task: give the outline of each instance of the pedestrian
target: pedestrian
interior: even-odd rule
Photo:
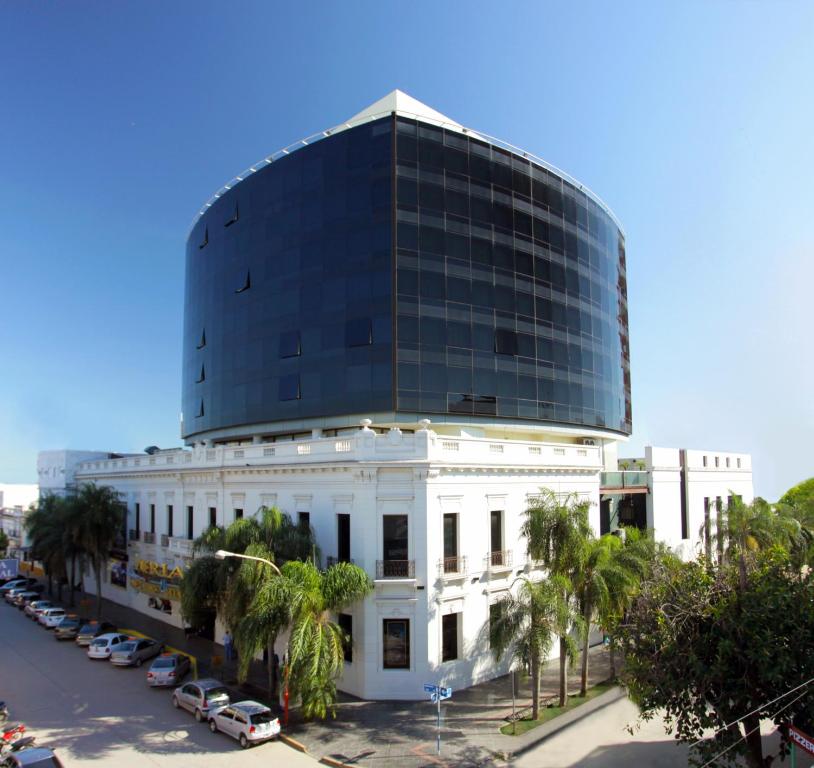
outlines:
[[[227,629],[223,637],[223,643],[225,651],[225,657],[227,661],[231,661],[233,657],[233,640],[231,635],[228,629]]]

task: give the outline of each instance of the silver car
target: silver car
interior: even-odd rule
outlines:
[[[43,610],[37,618],[37,622],[48,629],[54,629],[62,620],[66,616],[66,612],[64,608],[52,606]]]
[[[87,652],[88,657],[92,659],[109,659],[113,651],[118,649],[121,644],[132,639],[122,633],[107,633],[94,638],[89,644]]]
[[[152,658],[163,652],[163,645],[149,638],[129,638],[128,641],[121,644],[111,653],[110,658],[111,663],[118,666],[135,666],[140,667],[144,661]]]
[[[176,653],[164,653],[155,659],[147,674],[147,683],[151,686],[164,686],[177,685],[190,670],[190,661],[188,656]]]
[[[173,707],[186,709],[194,713],[195,717],[198,722],[208,719],[211,713],[230,703],[230,698],[227,688],[220,681],[213,679],[203,679],[188,683],[175,689],[172,698]]]
[[[253,744],[276,738],[280,732],[279,718],[274,717],[270,709],[264,705],[254,701],[246,700],[219,709],[209,716],[209,729],[214,733],[221,731],[238,740],[242,748],[247,748]]]

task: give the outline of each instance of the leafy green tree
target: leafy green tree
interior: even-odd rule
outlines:
[[[626,657],[624,676],[631,696],[640,707],[644,719],[663,717],[680,742],[694,744],[693,759],[699,764],[715,758],[716,764],[735,763],[741,756],[754,768],[772,764],[775,755],[764,756],[759,727],[761,719],[769,719],[779,726],[799,716],[810,721],[814,714],[814,689],[803,685],[814,676],[814,656],[807,651],[814,646],[814,601],[810,600],[814,583],[811,574],[800,575],[780,546],[757,552],[743,582],[741,569],[734,563],[711,569],[706,561],[683,563],[674,560],[660,562],[632,605],[621,631]]]
[[[53,579],[57,578],[58,594],[60,601],[62,581],[65,575],[65,557],[63,541],[67,504],[65,498],[46,493],[37,503],[31,505],[24,524],[31,543],[31,551],[33,558],[41,562],[48,580],[48,594],[53,596]]]
[[[780,498],[778,503],[787,506],[797,508],[814,508],[814,478],[810,478],[794,486],[790,489]]]
[[[520,584],[515,597],[514,593],[495,605],[493,617],[489,624],[489,643],[497,662],[508,652],[531,672],[532,690],[532,719],[538,720],[541,670],[551,650],[557,631],[558,601],[562,599],[563,590],[548,579],[534,581],[524,576],[514,581]]]
[[[585,560],[586,542],[593,536],[588,519],[589,501],[580,499],[577,494],[559,495],[549,489],[542,489],[540,493],[529,501],[521,533],[526,537],[528,554],[533,560],[540,561],[548,571],[550,577],[560,592],[558,603],[559,610],[556,617],[560,659],[559,697],[561,706],[566,706],[568,697],[567,674],[567,664],[575,659],[578,651],[572,632],[573,627],[582,626],[582,616],[576,601],[576,580]]]
[[[115,489],[108,486],[99,486],[94,483],[85,483],[79,489],[75,499],[78,526],[75,545],[87,556],[94,574],[96,589],[96,616],[101,619],[102,607],[102,571],[109,559],[111,549],[119,538],[126,515],[126,508]],[[60,536],[59,545],[64,553],[64,538]]]
[[[70,566],[68,571],[69,604],[72,608],[75,604],[75,590],[77,565],[79,565],[80,574],[83,570],[84,552],[82,541],[82,509],[73,495],[64,499],[62,539],[62,546],[65,559]]]
[[[0,530],[0,556],[5,557],[7,550],[9,546],[9,539],[4,530]]]

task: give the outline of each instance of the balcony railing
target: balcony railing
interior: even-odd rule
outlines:
[[[144,543],[151,544],[155,544],[155,533],[146,531],[142,533]]]
[[[376,564],[376,579],[396,579],[400,578],[411,579],[415,577],[415,560],[378,560]]]
[[[140,538],[140,532],[134,529],[130,529],[128,535],[128,541],[138,541]]]
[[[623,488],[632,488],[636,487],[640,488],[648,486],[648,472],[644,471],[618,471],[614,472],[602,472],[600,475],[600,489]]]
[[[485,568],[489,570],[493,570],[509,569],[513,567],[513,558],[511,550],[497,550],[489,553],[485,559]]]
[[[444,557],[439,563],[439,575],[449,577],[465,575],[467,571],[465,556]]]
[[[339,563],[344,562],[353,564],[355,560],[348,558],[341,558],[334,556],[328,556],[326,559],[326,567],[329,568]]]
[[[192,556],[193,552],[193,541],[185,538],[175,537],[169,537],[169,548],[171,552],[184,556]]]
[[[168,547],[170,538],[169,535],[165,534],[161,534],[160,543],[162,547]]]

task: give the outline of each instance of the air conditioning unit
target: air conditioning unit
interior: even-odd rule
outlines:
[[[583,438],[581,441],[582,445],[591,446],[595,446],[596,444],[596,440],[592,438]]]

